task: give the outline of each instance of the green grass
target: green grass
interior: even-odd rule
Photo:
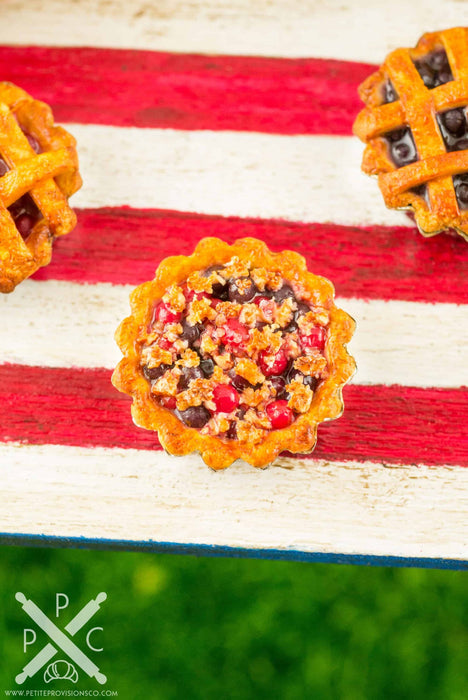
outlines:
[[[160,700],[252,699],[302,700],[306,698],[464,700],[468,694],[467,652],[468,648],[467,578],[463,572],[379,568],[164,555],[2,547],[0,565],[0,691],[16,688],[14,677],[47,639],[40,632],[36,646],[23,653],[22,642],[23,626],[34,627],[13,597],[20,589],[55,620],[55,592],[64,592],[70,596],[70,606],[57,623],[62,627],[90,599],[103,589],[109,596],[89,627],[101,624],[105,631],[95,633],[94,642],[102,641],[104,652],[90,655],[108,676],[107,688],[119,690],[119,698]],[[46,687],[39,674],[23,688],[98,688],[96,681],[81,678],[76,687],[68,681],[56,681]],[[79,632],[75,639],[85,649],[85,632]]]

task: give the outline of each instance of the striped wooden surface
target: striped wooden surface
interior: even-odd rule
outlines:
[[[58,119],[77,137],[85,186],[73,199],[80,212],[76,232],[56,242],[53,263],[0,302],[0,490],[5,507],[0,513],[1,541],[196,552],[298,559],[463,567],[468,559],[468,368],[467,357],[468,244],[449,235],[423,240],[405,213],[386,211],[374,181],[360,174],[361,145],[350,133],[359,104],[355,88],[392,47],[414,44],[423,31],[463,23],[461,3],[454,0],[428,8],[422,0],[393,2],[388,8],[363,0],[346,5],[327,1],[249,3],[245,0],[167,0],[157,3],[112,1],[4,0],[0,10],[0,74],[51,104]],[[359,327],[350,347],[358,362],[358,374],[344,392],[346,411],[340,420],[321,426],[316,451],[305,459],[286,454],[265,472],[240,463],[221,473],[212,473],[195,455],[175,459],[161,452],[156,436],[131,424],[128,398],[115,392],[108,378],[120,355],[112,338],[116,325],[127,313],[130,288],[151,277],[160,259],[175,252],[189,254],[201,237],[216,234],[229,242],[246,235],[262,238],[275,250],[292,248],[304,253],[311,270],[334,280],[340,305],[356,318]]]

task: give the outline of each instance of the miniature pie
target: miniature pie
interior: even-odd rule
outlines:
[[[307,271],[304,258],[294,252],[271,253],[263,242],[252,238],[240,239],[231,246],[215,238],[206,238],[199,243],[193,255],[166,258],[158,267],[154,280],[137,287],[131,295],[131,316],[124,320],[117,331],[116,339],[124,355],[112,377],[115,387],[133,397],[132,414],[136,425],[158,431],[161,444],[171,454],[181,455],[198,450],[207,464],[214,469],[223,469],[240,457],[256,467],[266,466],[283,450],[301,453],[309,452],[315,447],[318,422],[339,417],[343,409],[342,388],[354,372],[356,366],[344,347],[354,332],[354,320],[333,303],[334,289],[330,282]]]
[[[380,69],[369,77],[359,88],[359,93],[366,106],[358,115],[354,125],[354,133],[367,144],[364,154],[362,168],[367,174],[376,175],[386,204],[389,208],[412,208],[418,226],[423,235],[430,236],[445,230],[454,230],[468,240],[468,28],[455,28],[423,35],[414,49],[398,49],[389,54]]]
[[[0,292],[11,292],[17,284],[50,262],[54,237],[69,233],[76,225],[76,216],[68,205],[68,197],[80,188],[81,184],[74,138],[61,127],[55,126],[51,110],[47,105],[34,99],[24,91],[10,83],[4,82],[0,84]]]

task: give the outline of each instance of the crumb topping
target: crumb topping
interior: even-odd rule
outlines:
[[[330,319],[327,309],[314,305],[296,283],[284,279],[279,271],[252,266],[250,262],[234,257],[226,263],[192,273],[185,282],[169,287],[161,300],[155,304],[151,321],[146,329],[141,329],[137,344],[142,372],[149,383],[153,399],[167,410],[172,410],[188,426],[208,435],[216,435],[225,440],[237,440],[254,444],[261,442],[270,431],[286,427],[309,410],[318,387],[327,374],[326,346]]]

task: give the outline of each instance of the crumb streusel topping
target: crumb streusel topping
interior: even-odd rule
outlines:
[[[185,425],[199,430],[201,434],[217,436],[223,439],[255,443],[261,442],[270,430],[285,428],[309,410],[318,386],[326,378],[328,370],[325,349],[328,337],[329,317],[327,309],[315,306],[297,284],[288,282],[277,272],[253,266],[249,263],[234,256],[229,262],[190,274],[185,283],[172,285],[155,307],[149,327],[142,328],[138,339],[141,369],[150,386],[152,399],[173,412]]]

